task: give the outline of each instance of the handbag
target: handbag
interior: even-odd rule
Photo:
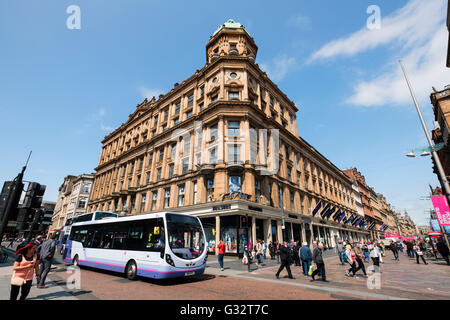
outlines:
[[[15,277],[15,271],[11,279],[11,285],[17,286],[21,286],[25,284],[27,282],[26,278],[27,278],[30,271],[31,270],[33,270],[31,267],[30,270],[28,270],[25,276],[25,278]]]
[[[310,275],[312,275],[314,270],[314,266],[312,265],[310,265],[310,267],[308,271],[308,275],[312,276]]]

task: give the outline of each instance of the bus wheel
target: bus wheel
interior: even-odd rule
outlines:
[[[132,260],[127,264],[126,268],[125,273],[126,271],[126,277],[130,280],[136,280],[137,276],[137,268],[136,263]]]
[[[75,267],[79,267],[79,260],[78,255],[75,255],[74,259],[73,260],[73,264]]]

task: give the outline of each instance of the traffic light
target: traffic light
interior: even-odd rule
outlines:
[[[20,232],[21,231],[29,230],[33,222],[35,215],[35,210],[30,208],[26,208],[22,207],[17,211],[19,212],[17,218],[17,225],[16,229]]]
[[[28,189],[25,196],[24,200],[23,207],[36,209],[40,208],[42,202],[43,196],[45,192],[46,186],[35,182],[32,182],[28,184]]]
[[[13,201],[11,206],[12,210],[7,219],[8,221],[12,220],[16,220],[18,212],[17,208],[23,188],[23,183],[19,183],[15,187],[15,181],[6,181],[3,186],[2,191],[0,195],[0,220],[3,220],[3,215],[6,211],[7,206],[9,201]]]
[[[241,216],[240,219],[240,228],[247,228],[248,226],[248,216]]]

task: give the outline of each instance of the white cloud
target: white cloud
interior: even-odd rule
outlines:
[[[290,27],[294,27],[300,29],[307,29],[307,30],[311,29],[311,19],[307,16],[305,16],[301,14],[296,14],[298,15],[292,16],[288,19],[287,18],[286,24]]]
[[[153,96],[157,99],[158,99],[159,95],[164,93],[163,92],[163,91],[159,89],[149,88],[144,87],[140,87],[139,89],[140,95],[141,93],[142,98],[146,98],[149,100],[151,100]]]
[[[439,88],[449,83],[450,75],[450,70],[445,68],[446,45],[448,34],[444,23],[446,10],[446,0],[410,0],[405,6],[382,18],[381,29],[377,30],[371,30],[364,28],[346,37],[332,41],[311,55],[308,62],[332,58],[339,56],[352,56],[365,51],[388,45],[392,48],[397,49],[398,54],[387,60],[383,69],[377,76],[372,79],[358,82],[354,87],[354,92],[346,102],[352,104],[362,106],[401,105],[412,103],[411,97],[397,60],[402,59],[419,102],[428,104],[432,85]]]
[[[283,55],[279,57],[273,59],[271,63],[268,64],[263,62],[260,66],[262,70],[266,72],[271,80],[276,82],[282,80],[291,69],[295,66],[296,62],[295,58]]]

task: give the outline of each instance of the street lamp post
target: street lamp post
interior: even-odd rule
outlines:
[[[432,155],[438,170],[438,175],[444,187],[445,193],[447,198],[447,202],[450,203],[450,186],[437,153],[434,147],[434,144],[429,133],[425,122],[420,109],[416,98],[409,80],[407,76],[406,72],[401,60],[399,62],[401,67],[409,89],[411,95],[413,100],[419,117],[427,139],[430,149]],[[449,242],[445,234],[445,229],[441,226],[442,233],[447,244],[449,247]]]

